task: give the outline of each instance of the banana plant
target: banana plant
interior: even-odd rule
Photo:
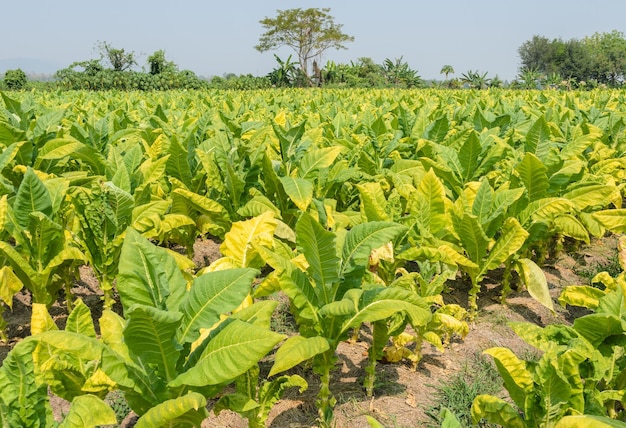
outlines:
[[[295,232],[297,252],[305,258],[305,267],[288,253],[269,250],[257,247],[261,256],[278,272],[280,289],[289,296],[301,334],[287,341],[280,349],[285,350],[277,356],[275,366],[270,373],[283,371],[308,358],[313,358],[314,371],[320,376],[321,386],[317,400],[320,425],[327,426],[331,425],[335,400],[330,388],[330,375],[336,361],[336,349],[340,342],[348,337],[351,330],[365,322],[381,323],[399,312],[405,313],[413,326],[420,326],[428,322],[431,315],[426,303],[412,293],[397,287],[387,288],[377,285],[364,283],[363,279],[371,252],[392,240],[405,231],[404,227],[392,222],[369,222],[358,225],[346,232],[337,233],[325,230],[309,213],[303,213],[297,223]],[[288,355],[287,350],[294,355],[285,361],[282,355]],[[376,345],[373,352],[377,353],[383,345]]]
[[[5,266],[9,266],[14,274],[10,277],[16,279],[31,292],[35,303],[51,304],[56,297],[57,293],[67,282],[61,277],[69,274],[63,268],[66,263],[73,261],[82,261],[86,258],[79,249],[71,244],[71,240],[63,226],[63,219],[59,217],[69,184],[68,180],[51,178],[43,181],[33,169],[28,166],[12,203],[4,204],[5,225],[10,236],[9,240],[0,241],[0,258]],[[3,285],[3,294],[7,296],[18,287],[7,287],[6,281]],[[69,292],[67,298],[71,298]]]

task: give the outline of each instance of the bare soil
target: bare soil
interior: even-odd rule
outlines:
[[[341,343],[338,349],[338,362],[330,387],[338,400],[335,410],[336,426],[348,428],[368,426],[365,415],[371,416],[387,427],[419,427],[431,425],[433,421],[426,413],[427,409],[435,404],[433,400],[436,385],[462,371],[466,364],[489,347],[502,346],[510,348],[519,356],[536,351],[516,336],[506,323],[513,321],[527,321],[543,326],[553,323],[569,324],[586,311],[576,308],[561,308],[556,300],[564,286],[576,284],[588,284],[590,272],[601,271],[616,254],[617,236],[607,236],[581,248],[574,253],[561,255],[558,259],[548,260],[544,269],[556,310],[554,314],[529,296],[525,290],[514,291],[509,297],[506,305],[500,304],[500,285],[497,271],[485,279],[479,298],[479,315],[471,326],[469,334],[462,340],[455,338],[443,354],[430,345],[423,345],[423,358],[416,370],[412,370],[409,363],[377,364],[377,384],[373,398],[368,398],[362,385],[367,363],[368,336],[367,325],[357,343]],[[297,372],[309,382],[309,389],[301,394],[295,389],[289,390],[283,400],[276,404],[270,414],[268,426],[276,428],[300,428],[316,426],[317,413],[314,401],[320,384],[309,368],[296,368]],[[9,342],[0,344],[0,364],[15,343],[30,334],[30,295],[24,291],[15,297],[12,311],[8,310],[3,314],[8,323]],[[98,283],[88,266],[80,269],[80,279],[76,281],[72,293],[91,307],[94,319],[99,319],[102,307]],[[194,261],[199,269],[219,258],[219,243],[211,240],[199,240],[194,246]],[[235,413],[224,411],[217,416],[212,413],[202,427],[247,428],[247,421]],[[443,297],[447,302],[467,306],[468,285],[461,280],[450,283],[450,292]],[[62,296],[50,309],[51,315],[61,329],[65,326],[66,310]],[[55,397],[50,397],[55,414],[61,416],[68,408],[68,403]],[[211,411],[215,401],[209,401],[208,407]],[[124,426],[132,426],[131,418]]]

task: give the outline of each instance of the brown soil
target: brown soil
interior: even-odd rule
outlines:
[[[428,426],[433,421],[425,412],[433,404],[434,386],[462,371],[465,365],[487,348],[495,346],[508,347],[519,355],[535,351],[518,337],[506,324],[511,321],[528,321],[542,326],[552,323],[570,323],[585,312],[581,309],[560,307],[556,301],[563,287],[568,285],[589,283],[589,271],[600,271],[616,253],[617,237],[609,236],[584,247],[572,254],[565,254],[555,260],[549,260],[544,269],[557,312],[552,313],[534,300],[524,291],[513,292],[507,300],[506,307],[500,304],[498,271],[485,280],[479,298],[479,315],[464,340],[455,339],[443,354],[428,344],[423,347],[423,358],[414,372],[408,363],[377,364],[377,386],[372,399],[366,396],[362,383],[367,362],[368,336],[367,326],[364,326],[362,337],[355,343],[341,343],[338,349],[339,358],[333,376],[331,387],[338,401],[335,410],[336,427],[368,427],[365,415],[373,416],[385,426],[396,427]],[[268,426],[276,428],[315,427],[317,414],[314,401],[320,384],[310,369],[298,368],[297,372],[309,382],[309,389],[300,395],[295,388],[288,391],[285,398],[275,405],[270,414]],[[15,297],[12,311],[6,311],[4,315],[8,323],[9,343],[0,343],[0,363],[15,344],[30,333],[30,297],[26,292]],[[81,268],[80,277],[72,291],[92,308],[96,320],[101,310],[100,292],[89,268]],[[203,239],[194,245],[194,261],[199,269],[219,258],[219,243]],[[213,415],[203,423],[202,427],[247,428],[247,421],[235,413],[224,411],[218,416]],[[457,280],[450,285],[450,292],[443,297],[450,303],[467,304],[467,285]],[[49,311],[59,326],[63,328],[66,315],[63,300],[59,299]],[[51,401],[57,415],[67,411],[67,403],[56,398]],[[209,401],[209,411],[215,402]]]

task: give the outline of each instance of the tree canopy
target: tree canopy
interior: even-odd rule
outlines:
[[[522,44],[518,50],[521,61],[521,74],[526,70],[536,71],[544,75],[558,75],[565,79],[573,79],[577,81],[592,81],[614,87],[622,85],[626,76],[626,39],[623,33],[616,31],[608,33],[597,33],[581,40],[573,39],[565,41],[559,38],[551,40],[545,37],[537,35]]]
[[[353,42],[354,38],[343,33],[341,29],[342,25],[335,23],[329,8],[316,8],[279,10],[275,18],[266,18],[260,21],[266,31],[260,37],[259,44],[254,48],[262,52],[286,46],[290,47],[297,53],[301,71],[308,78],[308,65],[310,60],[319,56],[325,51],[331,48],[340,49],[345,49],[344,43]]]

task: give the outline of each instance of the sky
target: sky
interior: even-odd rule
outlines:
[[[227,73],[265,75],[277,65],[273,53],[284,59],[295,53],[287,48],[261,53],[254,48],[264,30],[259,21],[266,17],[276,17],[276,11],[295,8],[330,8],[330,14],[343,31],[356,39],[343,50],[328,50],[320,60],[321,66],[330,60],[339,63],[349,63],[368,56],[380,65],[387,58],[393,61],[400,57],[424,79],[444,79],[440,72],[443,65],[453,65],[457,77],[471,70],[508,80],[514,79],[519,70],[518,48],[534,35],[567,40],[615,30],[626,33],[626,0],[527,0],[519,1],[497,0],[446,0],[442,1],[404,0],[337,0],[333,1],[293,0],[228,0],[216,1],[110,0],[98,2],[86,0],[31,0],[27,2],[3,1],[0,32],[0,72],[20,66],[26,73],[51,73],[74,62],[97,58],[96,42],[104,41],[115,47],[134,52],[140,66],[146,67],[147,56],[162,48],[168,60],[201,76],[222,76]]]

